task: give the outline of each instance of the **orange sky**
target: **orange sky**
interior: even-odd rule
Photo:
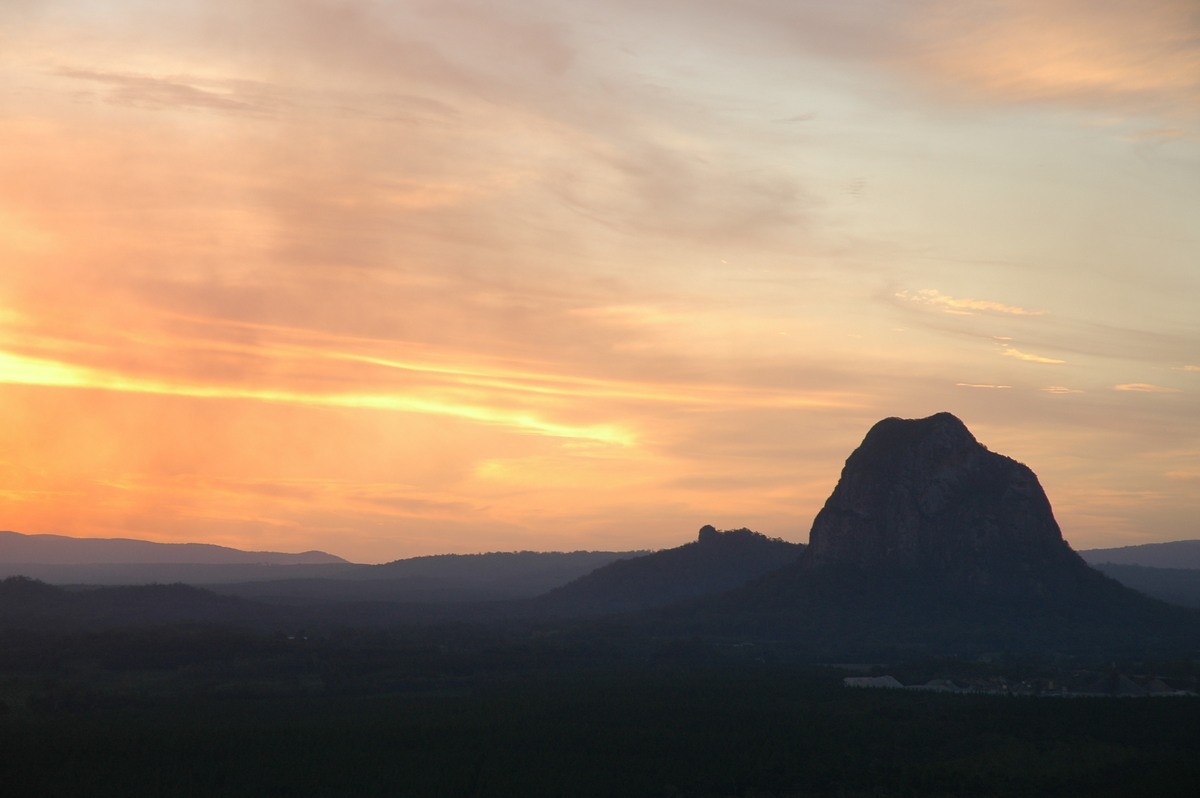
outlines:
[[[22,532],[206,542],[286,552],[318,548],[364,563],[439,552],[656,548],[682,544],[707,522],[802,541],[849,453],[878,418],[955,412],[987,447],[1027,463],[1042,479],[1066,536],[1077,549],[1200,537],[1200,25],[1189,0],[1125,4],[1083,2],[682,2],[219,0],[7,0],[0,11],[0,527]]]

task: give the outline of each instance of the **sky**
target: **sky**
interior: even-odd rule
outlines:
[[[374,0],[0,0],[0,527],[20,532],[214,543],[252,550],[324,550],[362,563],[447,552],[668,548],[690,541],[704,523],[802,542],[850,453],[876,420],[954,412],[985,446],[1031,466],[1046,489],[1065,537],[1077,550],[1200,537],[1200,7],[1192,0],[741,0]]]

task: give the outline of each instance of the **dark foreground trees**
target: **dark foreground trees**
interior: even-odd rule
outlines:
[[[1200,793],[1200,706],[1195,698],[1032,698],[845,689],[834,671],[717,652],[694,641],[624,647],[596,638],[564,642],[501,638],[481,629],[453,628],[311,640],[257,637],[211,629],[177,628],[97,635],[7,637],[0,692],[0,779],[27,795],[153,796],[509,796],[1191,795]]]

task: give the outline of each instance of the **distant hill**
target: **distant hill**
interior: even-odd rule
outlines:
[[[197,543],[159,543],[142,540],[115,538],[79,538],[47,534],[28,535],[10,531],[0,531],[0,563],[7,565],[19,563],[34,563],[50,565],[145,564],[240,564],[285,565],[345,564],[347,560],[321,551],[311,551],[295,554],[258,551],[245,551],[217,545]]]
[[[348,563],[335,563],[306,565],[233,563],[229,564],[185,563],[133,563],[68,564],[10,563],[0,562],[0,578],[11,576],[27,576],[57,585],[136,585],[156,583],[165,584],[182,583],[201,586],[217,586],[229,583],[266,582],[300,579],[321,579],[340,578],[367,566]]]
[[[0,534],[0,577],[27,576],[54,584],[127,585],[158,583],[218,584],[223,582],[262,581],[286,578],[327,577],[360,567],[325,552],[313,551],[295,554],[241,550],[217,545],[194,543],[161,543],[130,539],[94,539],[42,534],[30,535],[2,530]]]
[[[92,631],[102,628],[188,623],[244,625],[276,621],[276,615],[270,608],[230,596],[221,596],[211,592],[182,584],[98,587],[85,590],[70,590],[23,577],[10,577],[0,581],[0,629],[26,629],[43,631],[53,629],[84,629]]]
[[[546,592],[621,558],[635,557],[647,552],[604,552],[600,551],[546,552],[523,551],[474,554],[451,554],[414,557],[377,565],[360,565],[343,573],[331,574],[329,578],[306,578],[211,585],[221,592],[279,602],[301,603],[364,601],[437,602],[465,602],[528,599]]]
[[[1086,561],[1093,564],[1106,563],[1177,569],[1200,569],[1200,540],[1182,540],[1172,542],[1154,543],[1114,548],[1084,550],[1079,553]]]
[[[643,551],[505,552],[420,556],[378,565],[355,564],[318,550],[296,554],[240,550],[216,545],[193,543],[167,544],[128,539],[92,539],[0,532],[0,577],[23,576],[59,585],[132,585],[182,583],[209,588],[223,594],[295,604],[339,602],[464,602],[525,599],[537,596],[615,560],[647,553]]]
[[[1098,562],[1093,567],[1126,586],[1157,599],[1182,606],[1200,609],[1200,569],[1178,568],[1158,568],[1139,565]]]
[[[746,529],[720,531],[706,525],[699,532],[697,540],[678,547],[633,558],[614,561],[536,599],[534,604],[542,612],[559,615],[601,615],[653,608],[700,596],[715,594],[738,587],[767,572],[796,562],[804,545],[769,538]]]

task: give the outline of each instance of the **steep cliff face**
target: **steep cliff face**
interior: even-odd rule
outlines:
[[[888,418],[877,423],[847,460],[838,484],[814,522],[803,564],[805,571],[832,567],[865,571],[924,571],[945,583],[986,592],[1068,592],[1087,566],[1066,544],[1038,479],[1028,467],[982,446],[959,419],[947,412],[921,419]]]

